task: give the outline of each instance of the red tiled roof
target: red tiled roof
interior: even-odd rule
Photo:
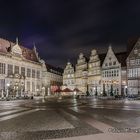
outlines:
[[[24,47],[20,45],[19,45],[22,50],[22,54],[25,59],[36,62],[39,62],[35,53],[35,51]],[[0,38],[0,52],[3,53],[7,54],[10,53],[11,49],[11,48],[16,44],[12,42],[4,39]]]
[[[22,53],[23,57],[27,59],[28,60],[38,62],[38,59],[35,53],[35,51],[24,47],[20,46],[22,50]]]
[[[59,88],[54,91],[55,92],[61,92],[63,91]]]

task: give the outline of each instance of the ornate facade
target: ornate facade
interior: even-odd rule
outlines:
[[[73,90],[75,87],[75,75],[74,68],[70,62],[68,62],[65,69],[64,68],[63,79],[63,85],[67,87],[68,87],[68,88]]]
[[[88,66],[88,85],[89,91],[91,94],[96,95],[100,94],[101,90],[101,62],[98,54],[97,53],[97,52],[94,48],[91,52],[90,61],[89,59]]]
[[[83,92],[84,93],[86,93],[87,91],[91,94],[89,95],[99,95],[103,94],[103,90],[104,90],[106,95],[110,96],[111,95],[125,95],[126,93],[126,89],[127,85],[126,76],[126,52],[114,54],[114,53],[111,46],[110,45],[107,54],[100,54],[99,56],[97,52],[94,48],[91,52],[91,54],[89,60],[81,53],[80,54],[75,67],[75,88],[77,88]],[[66,70],[63,75],[63,85],[65,84],[65,81],[69,80],[68,75],[65,74]],[[70,85],[71,84],[67,83],[67,86],[71,89]],[[70,65],[68,64],[67,64],[68,66]],[[68,68],[67,66],[66,69]]]
[[[15,43],[2,39],[0,39],[0,89],[1,93],[7,94],[9,94],[5,96],[22,96],[22,94],[27,95],[36,95],[41,91],[42,85],[42,65],[38,56],[38,54],[34,46],[34,50],[28,49],[18,44],[18,38]]]
[[[38,53],[35,46],[31,49],[26,48],[20,45],[19,46],[18,40],[17,38],[16,43],[14,43],[4,39],[0,39],[0,97],[8,97],[10,96],[15,97],[26,96],[41,95],[45,95],[48,90],[46,87],[49,87],[51,92],[51,88],[57,85],[61,86],[62,84],[62,71],[47,64],[41,59],[39,58]]]
[[[75,79],[76,85],[75,83],[76,87],[76,89],[77,87],[80,91],[85,92],[88,90],[88,82],[87,84],[88,80],[88,73],[87,64],[88,66],[87,61],[85,57],[81,52],[77,61],[77,63],[75,69]]]
[[[140,94],[140,39],[138,39],[138,40],[134,46],[127,59],[127,74],[128,94],[133,94],[137,95]]]

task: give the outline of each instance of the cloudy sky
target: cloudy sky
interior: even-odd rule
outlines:
[[[19,42],[23,45],[29,48],[33,48],[33,42],[35,42],[40,55],[44,59],[49,63],[58,66],[62,67],[66,65],[67,59],[75,63],[79,53],[82,52],[87,56],[89,55],[91,50],[95,48],[101,53],[105,52],[109,44],[111,44],[115,51],[124,51],[128,38],[140,36],[140,0],[0,0],[0,37],[13,41],[14,41],[17,36],[19,37]]]

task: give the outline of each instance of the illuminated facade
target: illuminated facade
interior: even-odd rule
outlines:
[[[119,53],[115,54],[114,53],[111,46],[110,45],[107,54],[100,54],[99,56],[97,52],[94,48],[91,52],[91,54],[89,60],[81,53],[80,54],[75,67],[75,73],[72,72],[72,74],[75,74],[75,88],[77,88],[83,92],[84,93],[86,93],[87,91],[91,94],[89,95],[99,95],[103,94],[103,87],[107,96],[113,95],[111,96],[118,95],[126,95],[127,90],[126,67],[126,52]],[[68,72],[66,76],[66,71],[69,71],[68,67],[66,67],[66,69],[63,75],[63,85],[69,80],[68,76]],[[70,83],[67,82],[67,86],[71,89],[72,89]],[[72,64],[67,64],[67,66],[68,66]]]
[[[138,39],[138,40],[135,44],[132,50],[127,58],[127,77],[128,91],[127,89],[128,93],[129,94],[133,94],[137,95],[140,94],[140,39]]]
[[[99,95],[101,91],[101,62],[98,54],[97,53],[97,52],[94,48],[91,52],[90,61],[89,59],[88,66],[88,88],[90,93],[94,95]]]
[[[77,59],[77,63],[75,67],[75,84],[76,88],[77,88],[81,91],[85,93],[88,89],[88,69],[87,65],[88,67],[87,61],[85,57],[81,52],[79,55],[78,61]]]
[[[31,96],[37,96],[41,95],[45,96],[48,92],[46,91],[50,90],[50,92],[56,88],[62,85],[62,72],[59,68],[55,68],[47,64],[43,60],[39,58],[38,53],[35,46],[31,49],[26,48],[20,45],[19,46],[18,40],[17,38],[16,43],[14,43],[4,39],[0,39],[0,98],[3,97],[10,97]]]
[[[73,90],[75,87],[75,75],[74,68],[70,62],[68,62],[65,69],[64,68],[63,79],[63,86]]]
[[[127,75],[126,60],[127,56],[126,52],[118,53],[115,54],[113,51],[111,46],[109,46],[108,51],[102,66],[102,90],[103,92],[103,87],[108,96],[121,95],[123,96],[127,94]]]
[[[1,96],[11,96],[19,96],[32,95],[36,95],[40,93],[41,92],[42,84],[42,64],[40,63],[40,59],[38,56],[38,54],[35,47],[31,50],[32,49],[28,49],[18,44],[18,38],[15,43],[2,39],[0,39],[0,91],[2,95]]]
[[[109,96],[111,95],[115,95],[113,94],[117,95],[121,94],[121,63],[119,63],[119,62],[113,51],[111,46],[110,45],[106,56],[102,66],[102,89],[104,88],[106,94]]]

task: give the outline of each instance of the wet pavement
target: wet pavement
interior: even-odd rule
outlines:
[[[119,139],[122,137],[123,140],[125,134],[125,138],[131,136],[135,140],[137,135],[140,136],[140,101],[116,100],[98,100],[93,98],[77,99],[70,98],[61,99],[57,99],[49,98],[47,99],[21,100],[17,101],[0,101],[0,140],[34,140],[57,139],[79,139],[86,138],[92,139],[96,138],[101,139],[112,139],[112,135]]]

